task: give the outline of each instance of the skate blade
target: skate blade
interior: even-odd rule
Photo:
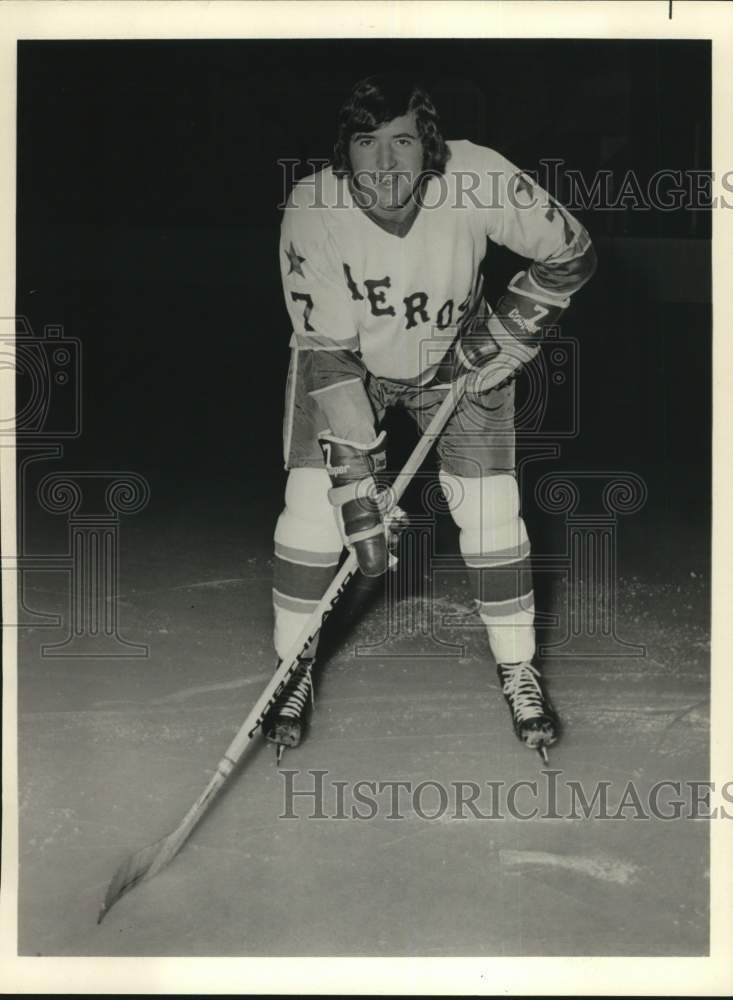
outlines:
[[[299,746],[301,741],[301,735],[300,731],[294,732],[290,725],[286,724],[276,724],[270,731],[265,734],[265,739],[277,747],[288,748],[295,748]]]
[[[540,744],[536,749],[542,760],[545,766],[549,766],[549,759],[546,745]]]

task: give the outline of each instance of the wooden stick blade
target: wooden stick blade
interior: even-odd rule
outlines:
[[[108,887],[97,921],[99,925],[107,913],[118,900],[141,882],[155,875],[175,857],[183,841],[178,835],[178,831],[136,852],[127,858],[117,870]]]
[[[109,885],[97,920],[98,924],[121,897],[141,882],[154,876],[174,858],[233,770],[261,723],[264,714],[273,702],[284,682],[294,671],[302,653],[312,641],[314,627],[316,635],[345,588],[357,570],[357,560],[352,552],[331,583],[283,661],[228,747],[207,787],[176,830],[163,839],[133,854],[119,867]],[[395,503],[399,500],[465,391],[466,376],[462,376],[453,385],[393,484]]]

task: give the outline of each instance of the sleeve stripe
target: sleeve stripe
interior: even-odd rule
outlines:
[[[582,258],[588,254],[591,244],[587,244],[577,252],[570,253],[566,251],[558,255],[547,258],[540,262],[549,265],[569,263]],[[569,250],[575,250],[575,247],[570,247]]]
[[[349,350],[354,351],[359,349],[359,340],[357,336],[342,340],[337,340],[323,336],[311,334],[305,334],[295,331],[294,334],[297,346],[302,349],[309,349],[333,351]]]

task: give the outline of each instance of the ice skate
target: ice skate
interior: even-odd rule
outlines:
[[[540,670],[527,661],[514,664],[508,663],[498,664],[498,673],[504,696],[511,710],[514,729],[517,736],[528,747],[537,751],[545,763],[548,764],[547,747],[556,742],[558,725],[556,715],[542,688]]]
[[[309,702],[313,703],[313,686],[311,674],[314,662],[312,658],[302,660],[276,701],[263,720],[262,729],[266,739],[276,745],[278,763],[281,758],[285,748],[293,748],[299,745],[304,734],[306,709]]]

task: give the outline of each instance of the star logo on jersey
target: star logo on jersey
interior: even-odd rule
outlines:
[[[285,250],[285,253],[288,258],[290,266],[288,273],[289,274],[295,273],[304,278],[305,276],[301,266],[303,262],[305,262],[306,258],[299,256],[291,240],[290,248]]]

